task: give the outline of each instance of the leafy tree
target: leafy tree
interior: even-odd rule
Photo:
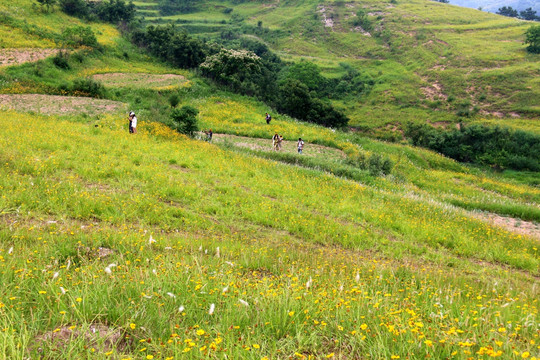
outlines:
[[[504,16],[511,17],[518,17],[518,11],[514,9],[510,6],[505,6],[503,7],[498,9],[497,14]]]
[[[200,69],[204,75],[209,77],[221,84],[226,85],[233,91],[240,92],[249,95],[257,95],[259,92],[259,85],[263,80],[262,65],[261,58],[252,52],[245,50],[239,50],[223,49],[218,53],[209,57],[200,65]]]
[[[105,1],[97,2],[93,10],[99,19],[110,23],[125,22],[127,23],[133,20],[136,12],[134,4],[131,2],[127,4],[124,0],[109,0]]]
[[[434,0],[441,3],[449,3],[449,0]]]
[[[539,19],[536,14],[537,12],[531,8],[530,7],[522,11],[520,11],[520,18],[527,20],[534,21]]]
[[[320,68],[312,62],[303,60],[293,64],[283,69],[279,75],[280,80],[290,79],[294,79],[299,81],[308,87],[309,91],[314,91],[320,94],[325,90],[327,84],[327,80],[321,74]]]
[[[54,6],[57,2],[59,0],[36,0],[38,3],[42,8],[45,7],[47,13],[49,12],[51,8],[54,8]]]
[[[527,51],[531,53],[538,54],[540,54],[540,25],[535,25],[537,26],[532,26],[525,32],[526,38],[525,43],[528,44]]]
[[[195,132],[199,131],[197,120],[197,116],[199,112],[196,108],[188,105],[184,105],[179,109],[174,109],[171,113],[170,118],[172,123],[172,127],[177,131],[181,133],[186,135],[193,136]]]
[[[83,18],[87,18],[89,15],[89,9],[85,0],[59,0],[60,8],[61,6],[62,11],[69,15],[78,17]]]

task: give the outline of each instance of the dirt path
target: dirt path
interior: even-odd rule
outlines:
[[[113,112],[126,109],[126,104],[115,101],[85,97],[77,97],[35,94],[0,94],[0,109],[4,109],[28,112],[33,112],[45,114],[63,115],[81,113],[85,113],[91,115]]]
[[[492,213],[478,213],[474,215],[475,217],[511,232],[529,236],[536,239],[540,240],[540,224],[510,217],[506,217],[502,216]]]
[[[28,62],[32,62],[40,60],[56,54],[57,49],[40,49],[36,48],[18,49],[11,49],[0,49],[0,67],[5,66],[17,65]]]
[[[179,86],[187,81],[184,76],[173,74],[159,74],[137,73],[106,73],[104,74],[97,74],[92,76],[92,78],[101,82],[106,86],[115,87],[149,88],[156,89]]]
[[[229,142],[236,146],[248,148],[252,150],[272,152],[272,140],[268,139],[254,138],[223,134],[213,134],[213,140],[216,144]],[[346,157],[345,153],[341,150],[320,145],[312,144],[305,140],[303,155],[310,157],[318,157],[323,156],[329,159],[334,159],[339,160]],[[297,140],[292,141],[284,140],[281,152],[288,153],[297,153]]]

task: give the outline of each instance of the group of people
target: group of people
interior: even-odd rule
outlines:
[[[278,134],[276,132],[272,138],[273,151],[280,151],[282,148],[283,136]],[[305,144],[301,137],[300,139],[299,137],[297,144],[297,150],[299,154],[303,153],[304,144]]]

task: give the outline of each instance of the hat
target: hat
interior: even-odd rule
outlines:
[[[135,114],[132,110],[129,114],[129,116],[134,116]]]

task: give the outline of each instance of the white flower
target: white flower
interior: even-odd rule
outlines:
[[[239,301],[242,305],[247,306],[249,306],[248,302],[241,299],[239,299]]]
[[[154,243],[157,241],[151,236],[153,235],[150,235],[149,242],[150,246],[153,242]]]
[[[66,270],[70,268],[71,262],[69,258],[66,266]]]
[[[157,275],[157,271],[158,270],[154,269],[152,271],[154,275]]]
[[[312,278],[310,277],[306,284],[306,289],[309,289],[311,287],[312,283]]]
[[[53,276],[53,281],[55,279],[59,276],[59,272],[55,272]]]
[[[166,292],[168,293],[166,294],[172,298],[176,298],[176,297],[173,293],[169,292]]]
[[[222,289],[222,293],[226,293],[228,290],[228,286],[227,286]]]
[[[61,293],[64,294],[66,293],[66,290],[62,287],[60,287]]]
[[[220,257],[220,249],[218,246],[216,249],[216,255],[214,256],[219,257]]]
[[[357,273],[355,277],[355,281],[358,282],[360,281],[360,276],[358,272]]]
[[[106,267],[110,268],[118,266],[117,265],[113,263],[111,264],[110,264]]]
[[[13,247],[10,247],[8,251],[8,254],[12,254],[13,252]]]
[[[234,263],[227,261],[225,261],[225,263],[231,266],[234,266]]]
[[[111,274],[112,272],[112,270],[108,267],[106,267],[104,271],[108,274]]]
[[[179,310],[180,313],[184,312],[185,309],[183,305],[181,305],[178,310]]]
[[[209,315],[212,315],[214,312],[215,308],[215,304],[213,303],[210,305],[209,312],[208,311]]]

